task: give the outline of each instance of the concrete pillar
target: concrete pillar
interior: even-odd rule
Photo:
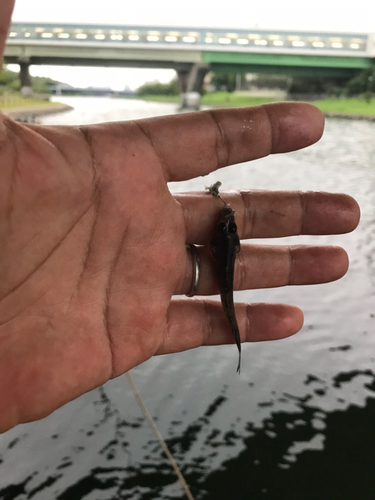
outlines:
[[[19,61],[20,69],[20,74],[21,88],[20,92],[23,97],[31,97],[33,94],[29,69],[30,64],[28,60],[21,60]]]
[[[204,78],[210,68],[207,64],[195,63],[187,67],[177,68],[177,71],[180,89],[180,109],[191,109],[195,110],[199,109],[200,103],[200,94],[202,89]]]

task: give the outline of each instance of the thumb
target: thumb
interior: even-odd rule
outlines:
[[[15,0],[0,0],[0,70],[3,59],[4,48],[8,34],[9,28],[11,22],[11,18],[15,2]]]

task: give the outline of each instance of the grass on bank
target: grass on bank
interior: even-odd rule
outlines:
[[[313,102],[321,111],[326,112],[331,112],[347,114],[375,115],[375,102],[374,98],[369,104],[362,98],[331,98],[329,99],[325,99],[318,101]]]
[[[231,107],[252,106],[275,101],[275,99],[264,98],[260,97],[254,97],[240,94],[223,92],[206,93],[201,99],[201,104],[218,107]],[[147,101],[179,103],[181,98],[177,95],[172,96],[160,95],[147,95],[145,96],[136,96],[136,98]]]
[[[37,107],[58,105],[59,103],[46,100],[42,100],[33,98],[25,98],[18,95],[9,95],[5,96],[0,96],[0,109],[26,108]]]
[[[331,112],[347,114],[371,115],[375,116],[375,99],[372,99],[370,103],[366,102],[363,98],[330,98],[312,102],[316,106],[324,112]],[[251,106],[278,101],[279,99],[257,97],[241,94],[222,92],[206,93],[201,99],[201,104],[204,105],[218,107],[232,107]],[[0,109],[26,108],[58,105],[60,103],[32,98],[24,98],[18,95],[10,95],[0,96]],[[141,96],[136,98],[149,101],[178,103],[180,99],[179,96],[167,96],[162,95],[158,96]]]
[[[216,92],[214,93],[207,93],[202,97],[201,102],[204,105],[239,107],[244,106],[252,106],[272,102],[277,100],[264,97],[255,97],[253,96],[233,93],[221,92]]]
[[[331,112],[347,114],[375,115],[375,98],[369,104],[362,98],[329,98],[311,102],[324,112]],[[232,107],[251,106],[278,101],[281,99],[275,99],[249,96],[241,94],[221,92],[206,93],[201,99],[201,104],[216,107]],[[179,102],[179,96],[140,96],[139,99],[160,102]]]
[[[135,95],[130,97],[131,98],[143,100],[148,101],[159,102],[176,103],[180,102],[180,97],[177,95],[145,95],[139,96]],[[125,99],[129,98],[126,95]]]

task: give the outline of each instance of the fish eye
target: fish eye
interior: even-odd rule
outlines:
[[[226,224],[224,222],[220,222],[218,226],[218,232],[222,234],[224,234],[226,231]]]
[[[237,225],[233,222],[231,222],[228,227],[229,233],[231,234],[235,234],[237,231]]]

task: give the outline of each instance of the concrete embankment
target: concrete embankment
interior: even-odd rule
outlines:
[[[15,120],[22,120],[26,118],[33,117],[37,117],[45,115],[59,113],[68,111],[74,108],[66,104],[62,104],[53,104],[49,105],[47,104],[39,106],[21,107],[0,109],[1,113]]]

